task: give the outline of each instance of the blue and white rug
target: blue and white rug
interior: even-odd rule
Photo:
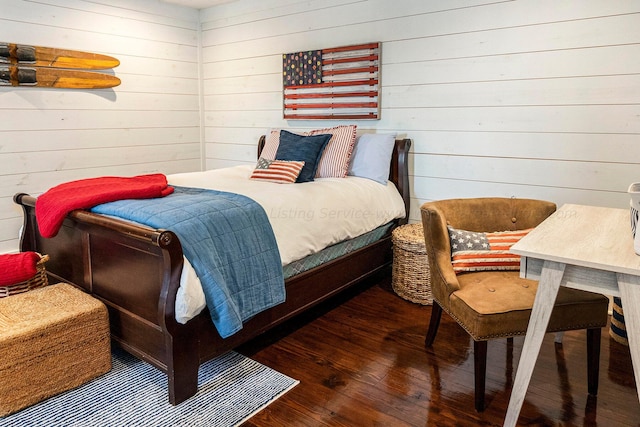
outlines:
[[[297,385],[298,382],[236,352],[229,352],[201,366],[199,372],[199,389],[197,395],[174,407],[168,402],[167,379],[162,372],[124,352],[114,349],[112,371],[84,385],[46,400],[16,413],[0,419],[0,427],[61,426],[67,427],[136,426],[153,427],[176,426],[214,426],[218,427],[237,426]]]

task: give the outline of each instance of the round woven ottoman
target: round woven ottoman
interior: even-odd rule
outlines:
[[[430,283],[430,272],[426,252],[422,223],[414,223],[397,227],[392,233],[393,252],[392,285],[394,292],[402,298],[415,303],[426,305],[431,305],[433,301]]]

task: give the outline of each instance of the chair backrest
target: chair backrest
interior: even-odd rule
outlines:
[[[491,232],[526,229],[536,227],[556,210],[556,205],[551,202],[541,200],[508,198],[470,198],[466,199],[451,199],[424,203],[421,207],[422,222],[424,230],[426,251],[430,268],[432,293],[434,298],[445,311],[449,311],[448,296],[460,288],[451,263],[451,249],[447,225],[463,230]]]
[[[443,214],[448,224],[454,227],[471,231],[479,231],[490,232],[525,229],[537,226],[556,210],[556,204],[542,200],[507,198],[470,198],[468,199],[450,199],[428,203],[424,205],[436,206]]]

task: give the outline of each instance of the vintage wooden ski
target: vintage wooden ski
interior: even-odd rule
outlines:
[[[42,67],[26,67],[11,65],[0,65],[0,87],[5,86],[23,86],[78,89],[96,89],[116,87],[121,83],[120,79],[112,75],[98,72],[83,71]]]
[[[119,60],[110,56],[80,51],[17,44],[0,42],[0,64],[24,65],[44,67],[93,70],[113,68],[119,66]]]

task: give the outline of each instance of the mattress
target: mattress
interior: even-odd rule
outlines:
[[[169,185],[205,188],[242,194],[255,200],[266,212],[274,232],[283,267],[319,252],[326,248],[371,232],[395,219],[405,217],[404,202],[393,183],[388,182],[386,186],[365,178],[354,177],[338,178],[318,178],[313,182],[294,184],[282,184],[248,179],[253,169],[252,164],[199,172],[168,175]],[[176,302],[176,321],[185,323],[199,313],[206,306],[201,286],[195,272],[186,259]]]

